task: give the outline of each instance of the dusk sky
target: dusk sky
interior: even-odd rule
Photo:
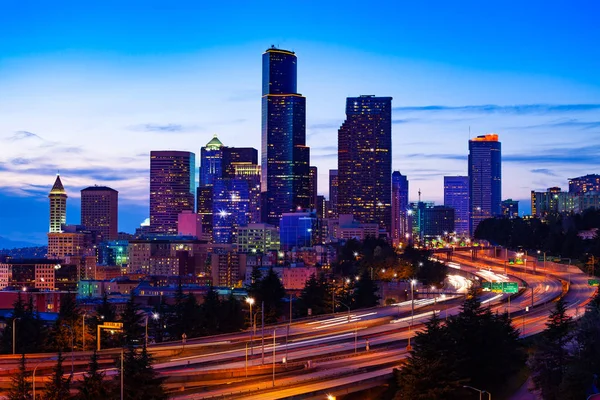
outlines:
[[[393,97],[393,168],[409,176],[411,200],[421,188],[422,199],[443,202],[443,176],[467,174],[468,136],[499,133],[503,155],[502,198],[521,199],[521,210],[529,213],[529,191],[557,185],[567,189],[567,178],[600,171],[600,5],[597,1],[561,2],[546,1],[512,2],[385,1],[223,2],[185,1],[1,1],[0,7],[0,237],[45,244],[48,227],[48,194],[58,170],[69,196],[67,222],[79,224],[79,190],[90,185],[109,185],[120,192],[119,231],[132,232],[148,215],[150,150],[192,150],[199,158],[200,150],[216,133],[225,145],[260,147],[261,54],[272,44],[298,53],[298,91],[307,97],[307,143],[311,148],[311,164],[319,168],[319,192],[328,195],[328,170],[337,167],[337,130],[344,119],[345,97],[366,94]]]

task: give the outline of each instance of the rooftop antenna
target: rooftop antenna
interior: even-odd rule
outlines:
[[[421,200],[421,190],[419,187],[418,194],[418,201],[420,204]]]

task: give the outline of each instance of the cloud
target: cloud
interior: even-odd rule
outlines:
[[[149,123],[147,124],[142,124],[129,127],[130,130],[137,131],[145,132],[168,133],[179,133],[186,132],[194,128],[190,127],[179,124],[172,123],[164,124],[157,124]]]
[[[31,163],[31,161],[30,159],[22,158],[15,158],[11,160],[11,163],[14,165],[27,165]]]
[[[331,122],[327,122],[312,124],[308,126],[308,130],[318,130],[339,129],[342,123],[342,122],[338,121],[335,121]]]
[[[34,139],[43,140],[40,136],[34,133],[27,131],[16,131],[12,136],[7,139],[10,141],[16,141],[33,138]]]
[[[393,111],[398,112],[443,112],[450,111],[481,114],[507,114],[520,115],[564,113],[575,112],[583,112],[600,110],[600,104],[533,104],[507,105],[503,106],[490,104],[491,105],[474,105],[452,106],[437,105],[419,106],[393,107]]]
[[[550,128],[572,128],[589,129],[600,128],[600,121],[582,121],[578,119],[562,119],[557,121],[541,124],[532,125],[517,127],[512,127],[508,129],[527,129]]]
[[[532,169],[531,171],[532,173],[541,174],[549,176],[557,176],[555,173],[548,169],[544,168],[541,168],[537,169]]]
[[[332,153],[328,154],[319,154],[315,155],[311,154],[311,159],[333,159],[338,157],[338,153]]]

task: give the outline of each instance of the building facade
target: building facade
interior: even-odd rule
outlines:
[[[59,175],[57,175],[55,182],[49,194],[50,213],[49,214],[49,233],[57,233],[62,232],[62,226],[66,224],[66,205],[68,197]]]
[[[509,218],[515,218],[519,216],[519,201],[514,200],[510,199],[506,199],[508,200],[503,200],[501,203],[502,211],[502,215]]]
[[[600,192],[600,175],[596,174],[589,174],[584,176],[569,179],[569,192],[572,193],[581,194],[589,192]]]
[[[394,171],[392,175],[392,188],[391,211],[392,224],[391,227],[391,236],[393,244],[397,245],[404,240],[406,233],[409,233],[407,222],[409,184],[407,177],[403,175],[398,171]]]
[[[237,237],[237,251],[244,253],[265,253],[279,250],[280,246],[279,241],[279,233],[276,227],[262,223],[251,223],[246,226],[239,227]]]
[[[278,49],[273,46],[263,54],[262,101],[262,119],[261,186],[263,201],[263,222],[278,226],[282,213],[288,213],[298,208],[305,209],[310,205],[309,170],[309,149],[306,145],[306,98],[297,93],[297,58],[294,52]]]
[[[499,142],[497,134],[486,134],[469,140],[468,174],[469,178],[469,197],[470,205],[469,209],[470,217],[470,234],[473,235],[478,225],[482,220],[496,216],[501,215],[501,143]]]
[[[470,222],[469,213],[470,202],[469,201],[469,176],[444,176],[444,205],[454,209],[454,231],[459,235],[469,235],[469,226]]]
[[[318,219],[315,211],[309,211],[303,212],[299,211],[294,213],[283,213],[279,226],[280,242],[281,250],[288,251],[294,248],[311,247],[316,243],[316,239],[318,235]]]
[[[87,229],[100,234],[102,240],[117,240],[118,236],[118,191],[108,187],[102,186],[93,186],[81,190],[81,224]]]
[[[317,208],[318,184],[318,168],[315,166],[309,166],[309,178],[310,198],[309,209],[313,210]]]
[[[177,227],[178,215],[182,212],[188,210],[194,211],[195,177],[195,157],[194,153],[182,151],[152,151],[150,157],[150,232],[162,234],[177,234]]]
[[[391,187],[392,183],[391,158],[392,130],[391,116],[392,110],[391,97],[360,96],[346,99],[346,119],[338,131],[338,191],[337,208],[338,214],[351,214],[362,223],[377,223],[389,233],[391,228]]]

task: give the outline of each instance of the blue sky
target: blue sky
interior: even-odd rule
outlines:
[[[0,236],[43,243],[47,226],[47,195],[58,169],[69,194],[68,223],[79,223],[79,189],[94,184],[106,184],[120,191],[120,231],[132,231],[147,215],[149,150],[158,149],[198,150],[216,133],[226,145],[260,147],[260,115],[261,53],[272,44],[298,52],[298,90],[307,97],[307,143],[311,146],[312,164],[319,167],[319,191],[327,195],[327,170],[336,166],[337,130],[344,118],[345,97],[368,94],[394,97],[393,166],[409,177],[413,199],[420,187],[424,199],[443,201],[443,175],[465,174],[469,134],[499,133],[503,148],[503,198],[528,199],[530,190],[557,185],[566,187],[566,178],[596,172],[600,150],[600,42],[599,5],[596,1],[567,2],[442,2],[319,2],[166,2],[150,1],[58,2],[5,0],[0,7]]]

